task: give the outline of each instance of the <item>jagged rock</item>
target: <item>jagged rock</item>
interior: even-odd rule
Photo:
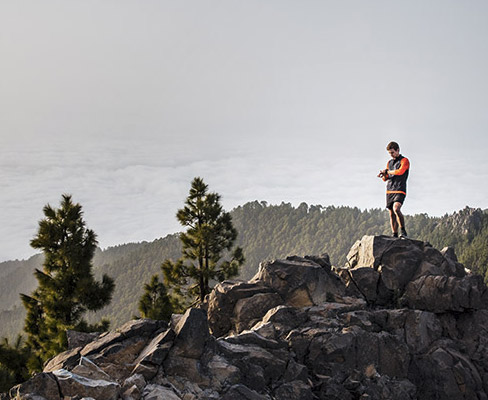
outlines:
[[[423,252],[419,245],[406,240],[397,240],[394,244],[383,253],[381,257],[381,262],[378,268],[381,280],[387,289],[394,292],[399,291],[403,291],[405,287],[415,274],[423,258]]]
[[[251,297],[257,294],[276,293],[275,291],[262,284],[239,282],[225,281],[216,285],[214,289],[208,297],[208,308],[207,312],[208,316],[208,322],[211,333],[216,337],[223,336],[233,329],[232,321],[234,318],[234,309],[237,302],[242,299]]]
[[[458,259],[453,248],[449,246],[442,248],[441,252],[443,256],[452,260],[453,261],[458,262]]]
[[[270,400],[269,396],[262,395],[253,390],[252,390],[242,384],[238,384],[231,387],[222,398],[222,400]]]
[[[190,308],[185,313],[177,325],[175,330],[176,336],[171,352],[171,356],[176,356],[196,359],[200,358],[203,353],[206,343],[210,336],[206,312],[200,309]]]
[[[326,253],[324,253],[319,256],[312,255],[308,255],[304,257],[305,259],[310,260],[318,264],[328,272],[331,272],[332,265],[331,264],[329,255]]]
[[[122,400],[140,400],[142,396],[141,390],[135,385],[133,385],[122,392]]]
[[[432,264],[439,266],[440,270],[439,275],[453,276],[461,278],[466,275],[465,269],[463,265],[459,263],[453,249],[449,247],[447,247],[440,251],[431,247],[427,247],[424,251],[424,259]]]
[[[309,378],[307,366],[297,363],[294,359],[290,359],[285,372],[283,379],[286,382],[290,382],[295,380],[304,382],[308,382]]]
[[[199,361],[193,358],[172,356],[165,361],[164,367],[164,371],[169,375],[183,377],[189,380],[198,384],[209,384],[209,379],[204,373],[201,369]]]
[[[281,296],[276,293],[259,293],[250,297],[239,299],[236,304],[233,313],[235,319],[234,328],[237,333],[250,328],[256,323],[265,315],[267,311],[283,303]]]
[[[294,256],[289,257],[285,260],[278,260],[261,263],[258,272],[252,280],[252,282],[261,282],[273,289],[284,299],[285,304],[297,307],[302,307],[320,304],[327,301],[334,301],[336,298],[345,296],[345,286],[338,276],[329,272],[319,264],[309,259]]]
[[[404,322],[405,341],[413,354],[426,352],[430,345],[442,337],[442,326],[436,315],[432,313],[423,311],[414,311],[408,310],[406,313],[405,324]]]
[[[176,336],[170,351],[164,362],[164,371],[171,375],[183,377],[193,382],[200,384],[208,385],[210,380],[203,371],[200,361],[210,336],[207,317],[207,313],[203,309],[189,308],[179,320],[175,328],[175,332]]]
[[[84,332],[80,332],[72,330],[67,330],[66,332],[68,345],[68,349],[74,349],[78,347],[83,347],[95,340],[101,335],[99,332],[88,333]]]
[[[9,390],[9,395],[11,399],[17,399],[21,400],[26,399],[34,399],[35,396],[44,398],[50,400],[56,400],[61,399],[59,388],[55,376],[51,373],[43,373],[36,374],[36,375],[26,382],[16,386]]]
[[[255,325],[252,329],[264,337],[272,339],[277,337],[275,335],[280,335],[290,331],[298,326],[307,320],[307,316],[306,313],[296,308],[288,306],[278,306],[268,311],[261,321]],[[270,322],[272,326],[271,334],[265,332],[269,330]]]
[[[348,271],[352,282],[358,290],[364,297],[369,303],[375,303],[378,297],[378,285],[380,276],[379,272],[371,268],[367,267],[357,267],[359,268],[352,269]]]
[[[160,399],[169,400],[181,400],[181,398],[171,389],[162,386],[156,385],[151,384],[146,386],[142,395],[144,400],[162,400]]]
[[[150,379],[155,376],[158,370],[158,366],[162,365],[168,354],[173,344],[176,334],[172,329],[168,329],[161,333],[154,338],[139,355],[137,359],[134,362],[135,366],[132,372],[134,374],[141,373],[146,379]]]
[[[138,355],[145,347],[148,341],[148,337],[132,337],[113,344],[100,350],[97,354],[92,354],[88,357],[98,363],[115,363],[125,365],[132,364],[138,356]]]
[[[97,361],[97,365],[107,374],[114,380],[118,382],[122,382],[131,375],[133,367],[133,364],[120,364],[115,361],[114,363],[109,363]],[[138,372],[133,372],[134,374]]]
[[[78,365],[72,369],[72,373],[94,380],[104,380],[108,381],[112,378],[94,363],[85,357],[81,357]]]
[[[234,384],[239,382],[240,378],[240,369],[233,365],[225,358],[219,355],[214,355],[211,359],[207,364],[207,369],[211,371],[212,379],[212,387],[222,388],[230,384]]]
[[[346,268],[352,269],[358,267],[369,267],[377,270],[380,264],[384,252],[399,242],[396,238],[385,236],[364,236],[361,240],[356,241],[350,250],[346,257],[347,261]]]
[[[122,391],[125,391],[134,386],[137,387],[141,393],[144,387],[145,387],[147,382],[143,376],[139,374],[134,374],[125,380],[122,386]]]
[[[410,308],[425,310],[440,313],[450,311],[461,312],[465,310],[475,310],[487,308],[486,293],[486,286],[479,275],[470,275],[463,278],[458,278],[451,276],[440,276],[428,275],[411,282],[408,284],[402,299],[402,303]]]
[[[333,271],[342,279],[345,284],[346,288],[345,295],[350,297],[363,298],[365,297],[360,291],[357,285],[353,280],[349,269],[345,268],[341,268],[333,267]],[[359,269],[363,269],[368,271],[372,271],[377,272],[372,269],[368,267],[357,268]],[[375,291],[375,298],[376,296],[376,289]]]
[[[52,372],[59,369],[68,369],[72,368],[78,364],[80,358],[80,354],[81,348],[74,348],[76,349],[69,350],[59,354],[51,359],[47,361],[43,369],[43,372]]]
[[[397,240],[399,239],[383,236],[364,236],[360,241],[356,242],[347,256],[348,266],[351,270],[363,267],[368,267],[378,271],[382,281],[386,288],[392,292],[402,290],[411,279],[417,270],[423,258],[424,243],[413,240]],[[367,285],[370,283],[365,281],[366,285],[363,289],[359,287],[361,293],[371,288]]]
[[[120,385],[116,382],[97,379],[90,379],[73,373],[66,370],[58,370],[53,373],[57,379],[61,393],[65,396],[75,396],[92,397],[96,399],[116,400],[118,398],[120,391]]]
[[[234,344],[248,345],[255,345],[261,347],[265,349],[275,349],[286,348],[287,344],[283,341],[279,341],[263,337],[255,331],[245,331],[240,334],[223,338],[226,342]]]
[[[141,363],[140,363],[136,365],[132,371],[132,374],[142,375],[145,379],[150,380],[154,378],[157,374],[160,368],[156,365],[148,363],[147,364]]]
[[[276,399],[285,400],[294,400],[298,399],[305,400],[310,400],[314,399],[314,397],[311,386],[301,381],[292,381],[283,384],[276,389],[274,394]]]
[[[457,399],[478,399],[477,393],[483,391],[483,381],[476,368],[466,357],[451,348],[445,348],[445,344],[434,348],[428,353],[418,357],[414,361],[414,368],[411,369],[411,380],[417,384],[419,394],[419,398],[432,399],[436,398]]]
[[[304,357],[303,362],[313,373],[318,374],[332,375],[339,372],[346,372],[355,369],[363,369],[372,364],[376,365],[379,372],[402,378],[407,376],[410,358],[407,346],[395,336],[384,332],[377,333],[369,332],[356,327],[345,332],[333,333],[326,332],[318,334],[312,338],[306,338],[305,342],[309,343],[308,352],[304,353],[299,347],[301,341],[295,336],[291,341],[292,348],[296,348],[296,352]]]
[[[147,319],[140,319],[127,322],[115,331],[106,333],[107,334],[102,335],[96,340],[85,346],[81,351],[81,355],[86,356],[96,353],[100,353],[101,351],[122,341],[133,338],[137,339],[140,338],[146,338],[150,336],[155,332],[166,326],[163,321],[155,321]]]
[[[349,253],[346,267],[349,271],[349,275],[346,279],[350,293],[354,293],[354,288],[350,288],[352,282],[360,293],[366,298],[369,303],[385,306],[397,306],[401,303],[410,307],[431,311],[439,309],[426,305],[434,294],[443,290],[444,280],[449,277],[460,278],[465,278],[465,268],[455,260],[455,256],[452,251],[445,250],[444,254],[433,248],[427,243],[409,239],[398,240],[400,239],[383,236],[364,236],[361,240],[356,242]],[[426,281],[432,289],[430,295],[428,290],[424,290],[423,294],[425,301],[421,299],[415,303],[416,291],[420,291]],[[467,283],[459,281],[449,288],[463,291]],[[482,307],[481,303],[476,301],[476,294],[472,294],[470,301],[473,307]],[[379,273],[367,272],[368,267]],[[340,274],[344,277],[344,271]],[[453,309],[446,305],[447,309]]]
[[[422,397],[417,397],[417,393],[416,386],[407,379],[401,380],[392,379],[387,376],[380,376],[379,378],[365,381],[360,387],[359,392],[362,394],[361,399],[369,399],[388,400],[392,399],[399,400],[415,400]]]
[[[265,390],[266,386],[278,380],[285,372],[289,356],[285,350],[266,350],[258,346],[252,345],[243,345],[230,343],[223,339],[217,341],[218,346],[217,351],[231,363],[239,368],[241,372],[242,383],[252,389],[259,391]]]

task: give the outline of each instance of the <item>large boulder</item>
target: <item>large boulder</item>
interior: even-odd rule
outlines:
[[[350,276],[350,281],[357,289],[362,296],[366,299],[368,303],[376,303],[378,298],[379,294],[378,286],[380,277],[380,273],[374,269],[367,267],[358,267],[348,271]]]
[[[72,396],[89,397],[96,399],[116,400],[120,393],[120,386],[117,382],[98,379],[90,379],[66,370],[61,369],[54,372],[55,377],[56,376],[60,391],[64,397]]]
[[[250,297],[244,298],[237,301],[233,312],[234,322],[234,332],[239,333],[250,328],[256,323],[260,321],[263,316],[271,309],[284,303],[280,295],[276,293],[258,293]]]
[[[412,382],[416,383],[418,390],[419,398],[426,399],[437,399],[437,398],[458,400],[465,399],[486,399],[486,393],[483,389],[483,379],[475,365],[466,356],[452,348],[452,344],[444,341],[433,347],[428,353],[420,355],[414,359],[410,373],[410,378]]]
[[[176,356],[199,359],[203,353],[206,343],[210,336],[207,319],[207,315],[204,310],[195,308],[189,308],[185,313],[178,323],[175,330],[176,336],[171,350],[171,354]]]
[[[171,348],[164,362],[164,371],[169,374],[187,378],[191,381],[201,384],[209,385],[209,379],[201,367],[200,359],[204,353],[208,341],[210,336],[207,318],[207,314],[203,309],[193,308],[189,308],[176,325],[175,332],[175,337]]]
[[[68,369],[72,368],[78,364],[81,356],[80,357],[81,346],[61,353],[51,359],[47,361],[43,369],[43,372],[52,372],[59,369]]]
[[[50,400],[60,400],[62,399],[59,387],[55,376],[51,373],[43,373],[45,372],[34,375],[31,379],[26,382],[13,387],[9,392],[9,397],[12,399],[25,399],[31,397],[36,396]]]
[[[207,302],[208,323],[210,331],[214,336],[219,337],[224,335],[231,331],[236,330],[235,324],[236,318],[234,314],[236,305],[240,300],[252,298],[257,295],[276,294],[274,290],[261,283],[253,283],[243,282],[226,281],[217,284],[208,297]],[[266,299],[261,302],[260,311],[261,313],[265,307],[262,305],[275,302],[276,297],[269,298],[260,296],[260,299]],[[242,308],[248,308],[241,302],[236,312],[240,312]],[[246,326],[249,322],[249,318],[245,312]],[[251,303],[257,303],[256,299]]]
[[[241,371],[241,382],[248,387],[254,390],[261,391],[265,391],[266,387],[271,386],[277,382],[285,373],[288,362],[289,355],[287,351],[283,349],[273,350],[250,344],[245,345],[232,343],[224,339],[217,340],[217,352],[234,365]]]
[[[89,356],[93,354],[99,354],[107,348],[114,348],[114,346],[118,346],[121,342],[128,340],[133,339],[133,342],[138,342],[140,338],[146,340],[153,335],[153,333],[165,327],[167,325],[162,321],[156,321],[148,319],[140,319],[138,320],[133,320],[126,323],[116,330],[102,335],[96,340],[88,344],[81,350],[80,354],[84,356]]]
[[[225,394],[222,398],[222,400],[270,400],[270,396],[260,394],[255,391],[250,389],[244,385],[240,384],[236,384],[231,387]]]
[[[402,291],[406,285],[415,274],[422,260],[425,246],[423,242],[412,240],[404,240],[383,236],[364,236],[361,240],[356,242],[351,249],[347,256],[347,263],[346,267],[352,270],[367,267],[371,268],[379,272],[382,281],[385,287],[392,292],[397,291]],[[363,289],[360,287],[361,292],[365,291],[369,285],[369,280]]]
[[[410,308],[419,309],[440,313],[448,311],[462,312],[466,310],[477,310],[487,308],[487,289],[480,275],[469,275],[462,278],[458,278],[453,276],[437,275],[427,275],[421,277],[416,280],[409,283],[403,296],[402,300],[403,304]]]
[[[465,309],[479,309],[485,307],[485,290],[483,282],[473,276],[467,276],[463,265],[457,262],[457,258],[451,248],[447,248],[442,251],[435,250],[430,244],[415,240],[394,238],[383,236],[365,236],[353,245],[347,257],[347,263],[341,273],[348,287],[348,293],[361,295],[371,304],[394,307],[405,305],[411,308],[437,312],[452,311],[461,311]]]
[[[296,307],[302,307],[320,304],[328,301],[332,301],[345,296],[345,286],[342,280],[328,268],[320,264],[317,259],[312,257],[304,258],[293,256],[282,260],[277,260],[261,263],[258,272],[252,280],[252,282],[261,283],[275,290],[283,299],[285,304]]]
[[[134,374],[140,373],[148,380],[156,375],[160,365],[162,365],[173,345],[174,340],[176,336],[175,332],[171,329],[167,329],[155,337],[138,356],[138,357],[134,362],[135,366],[132,372]]]
[[[181,400],[181,398],[176,394],[174,390],[160,385],[151,384],[146,386],[142,395],[145,400],[162,400],[160,399],[169,400]]]

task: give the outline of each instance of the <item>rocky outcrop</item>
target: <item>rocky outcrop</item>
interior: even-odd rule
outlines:
[[[437,250],[424,242],[380,236],[366,236],[355,244],[348,255],[347,265],[340,268],[332,267],[326,255],[299,257],[263,262],[254,278],[248,282],[225,281],[217,285],[201,308],[190,309],[183,315],[174,315],[170,324],[149,320],[131,321],[117,330],[93,337],[72,335],[74,347],[49,361],[42,373],[10,391],[9,397],[24,399],[176,399],[277,400],[296,399],[394,399],[398,400],[429,399],[488,399],[488,293],[481,277],[466,272],[451,249]]]

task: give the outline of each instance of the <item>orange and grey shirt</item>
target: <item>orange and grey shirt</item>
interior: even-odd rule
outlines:
[[[409,160],[401,155],[400,154],[397,158],[389,160],[387,164],[388,178],[384,178],[384,180],[387,180],[387,193],[397,193],[406,194],[406,185],[409,172],[410,165]]]

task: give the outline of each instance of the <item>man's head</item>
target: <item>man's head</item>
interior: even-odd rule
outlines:
[[[388,152],[392,158],[396,158],[399,156],[400,152],[399,146],[398,143],[392,141],[392,142],[389,143],[386,148]]]

